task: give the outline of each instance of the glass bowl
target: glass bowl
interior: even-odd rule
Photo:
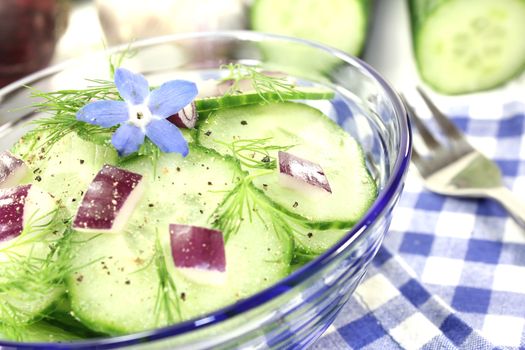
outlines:
[[[230,63],[257,64],[268,70],[286,72],[304,84],[318,83],[336,91],[334,100],[311,103],[321,109],[361,143],[369,169],[378,186],[378,197],[362,219],[339,241],[318,258],[297,270],[277,284],[235,304],[193,320],[158,329],[129,335],[87,340],[75,343],[21,343],[0,341],[0,347],[68,349],[133,347],[139,349],[198,349],[255,348],[303,348],[315,341],[334,320],[361,280],[380,245],[391,221],[393,209],[401,193],[410,158],[411,136],[407,115],[396,93],[374,70],[361,60],[321,45],[301,40],[257,33],[240,31],[190,34],[155,38],[134,43],[131,47],[133,55],[124,62],[126,67],[144,74],[152,85],[176,76],[208,78],[217,74],[219,66]],[[43,91],[83,87],[89,85],[85,78],[108,78],[108,51],[43,70],[0,90],[0,150],[7,149],[29,128],[27,121],[38,117],[38,112],[30,108],[22,108],[32,104],[26,84]],[[113,48],[109,53],[123,52],[128,46]]]

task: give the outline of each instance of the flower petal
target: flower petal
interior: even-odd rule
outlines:
[[[164,153],[175,152],[180,153],[185,157],[188,153],[188,145],[181,132],[175,125],[163,119],[151,121],[146,127],[146,134],[150,140],[158,146]]]
[[[149,85],[147,81],[144,76],[140,74],[136,74],[126,69],[122,68],[118,68],[115,72],[115,84],[122,98],[126,101],[134,105],[143,103],[146,98],[149,94]]]
[[[107,128],[115,126],[128,120],[129,117],[127,103],[120,101],[95,101],[86,105],[79,110],[76,115],[77,120],[85,122]]]
[[[152,114],[162,118],[167,118],[176,113],[186,106],[191,103],[198,93],[197,88],[195,83],[189,81],[179,80],[173,80],[165,83],[155,90],[151,92],[148,105]]]
[[[119,155],[124,156],[128,155],[139,150],[140,147],[144,141],[145,136],[141,129],[135,126],[128,124],[122,124],[117,130],[114,134],[112,138],[112,143],[119,153]]]

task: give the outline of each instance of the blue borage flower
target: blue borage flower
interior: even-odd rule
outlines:
[[[177,127],[166,119],[179,111],[192,102],[198,93],[196,85],[192,82],[181,80],[174,80],[166,82],[157,89],[150,92],[149,85],[144,76],[132,72],[123,68],[118,68],[115,72],[115,85],[124,101],[95,101],[84,106],[77,113],[76,118],[81,121],[107,128],[120,125],[112,137],[112,143],[122,157],[137,151],[143,143],[146,135],[164,153],[176,152],[186,156],[188,152],[188,145],[181,132]]]

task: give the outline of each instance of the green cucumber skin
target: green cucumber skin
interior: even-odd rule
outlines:
[[[279,93],[273,92],[261,92],[260,94],[254,91],[238,95],[226,95],[218,97],[211,97],[195,100],[196,107],[199,113],[203,113],[222,108],[229,108],[242,105],[255,104],[267,102],[280,102],[284,100],[299,100],[303,99],[308,100],[317,100],[330,99],[334,97],[334,93],[328,90],[324,91],[322,90],[301,88],[293,92],[288,92],[284,91]]]
[[[357,46],[357,50],[354,52],[350,52],[341,48],[343,52],[344,51],[352,55],[359,56],[361,55],[365,47],[368,30],[371,20],[370,15],[372,7],[372,0],[347,0],[356,2],[360,8],[361,16],[363,16],[364,20],[363,26],[359,29],[363,33]],[[257,31],[260,30],[255,23],[257,22],[257,17],[261,15],[258,12],[261,4],[267,0],[255,0],[252,6],[250,13],[250,29]],[[329,1],[325,1],[328,8],[329,6]],[[284,34],[289,36],[291,34]]]
[[[451,91],[428,79],[422,74],[424,68],[421,62],[419,55],[420,44],[423,40],[420,35],[422,26],[428,18],[432,17],[436,11],[444,5],[455,0],[408,0],[409,15],[411,24],[412,43],[414,55],[417,67],[421,77],[427,85],[437,92],[447,95],[461,95],[466,93],[481,92],[488,91],[503,86],[509,81],[521,75],[525,70],[525,58],[524,56],[522,66],[517,67],[515,71],[504,78],[500,81],[488,86],[461,91]],[[525,0],[521,1],[525,4]]]
[[[417,34],[419,31],[419,29],[428,17],[430,17],[437,8],[447,2],[452,0],[410,0],[408,4],[409,6],[409,11],[412,28],[412,34]]]

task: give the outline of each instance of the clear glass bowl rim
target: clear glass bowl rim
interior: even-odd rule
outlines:
[[[404,106],[392,87],[370,66],[359,58],[353,57],[339,50],[311,41],[279,35],[239,30],[241,31],[229,31],[186,33],[155,37],[134,42],[131,47],[138,48],[183,40],[210,38],[226,39],[257,42],[267,40],[287,41],[305,45],[329,53],[348,64],[357,68],[366,75],[372,76],[380,85],[392,103],[400,128],[400,146],[390,178],[374,203],[360,221],[337,243],[320,256],[272,286],[250,297],[239,302],[195,319],[148,331],[126,335],[68,343],[24,343],[0,340],[0,348],[4,346],[13,348],[26,349],[85,349],[95,347],[100,349],[127,346],[163,339],[188,333],[195,330],[211,326],[255,308],[301,284],[306,279],[320,270],[347,248],[361,235],[366,233],[367,227],[376,220],[395,198],[399,189],[403,184],[403,180],[410,162],[411,144],[412,143],[409,119]],[[4,97],[24,86],[52,75],[63,70],[76,63],[79,59],[74,59],[44,69],[27,76],[0,89],[0,104]],[[129,49],[129,44],[112,47],[104,52],[110,53]]]

